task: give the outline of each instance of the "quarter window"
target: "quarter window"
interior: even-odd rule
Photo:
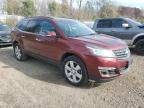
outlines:
[[[17,26],[17,28],[23,31],[25,31],[27,23],[28,23],[28,20],[23,20],[19,22]]]

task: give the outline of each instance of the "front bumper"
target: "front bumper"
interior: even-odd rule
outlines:
[[[12,42],[0,42],[0,46],[12,45]]]
[[[12,41],[11,37],[2,37],[4,38],[0,38],[0,46],[12,45]]]
[[[89,76],[89,80],[93,80],[99,83],[107,82],[112,80],[116,78],[121,75],[125,74],[129,70],[130,66],[131,65],[133,61],[131,57],[127,59],[122,59],[112,58],[96,57],[91,56],[87,57],[88,64],[86,61],[87,64],[86,64]]]

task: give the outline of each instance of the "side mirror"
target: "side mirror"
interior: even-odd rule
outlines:
[[[56,32],[53,31],[49,31],[47,35],[48,36],[52,37],[56,37]]]
[[[123,26],[121,27],[126,28],[130,28],[129,24],[125,23],[121,25]]]

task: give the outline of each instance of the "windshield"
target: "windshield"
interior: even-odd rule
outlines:
[[[0,25],[0,31],[10,31],[10,30],[9,26],[5,25]]]
[[[97,33],[95,32],[84,24],[78,21],[74,20],[63,20],[61,21],[56,21],[57,24],[59,28],[63,31],[66,36],[71,37],[79,37],[91,35],[95,35]]]
[[[143,24],[135,20],[129,19],[127,20],[129,20],[133,23],[137,25],[138,26],[142,25]]]

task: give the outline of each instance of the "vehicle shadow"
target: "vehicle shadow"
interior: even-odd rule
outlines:
[[[134,52],[134,48],[129,48],[132,55],[136,55],[135,50]]]
[[[7,66],[1,68],[13,68],[19,71],[20,72],[21,72],[27,76],[41,81],[46,81],[44,82],[60,85],[74,88],[74,86],[73,86],[68,83],[64,77],[63,73],[61,72],[60,72],[59,68],[51,64],[49,64],[41,60],[33,59],[35,58],[30,58],[26,61],[20,62],[15,59],[12,48],[5,48],[3,49],[4,48],[0,49],[0,61],[7,65]],[[86,89],[93,88],[99,86],[99,84],[93,83],[88,83],[88,85],[81,87],[78,88],[82,89]]]
[[[143,57],[143,55],[140,55],[135,52],[134,48],[129,48],[132,56],[139,56]]]

